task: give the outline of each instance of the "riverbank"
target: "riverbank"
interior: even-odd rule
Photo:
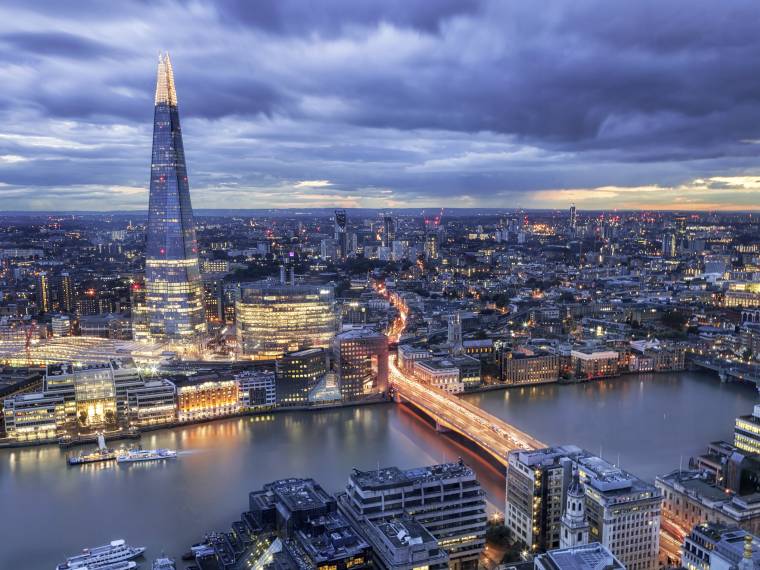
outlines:
[[[344,490],[350,470],[394,466],[409,468],[455,460],[461,455],[475,471],[486,492],[490,511],[504,510],[504,479],[489,464],[448,437],[444,437],[405,406],[371,405],[304,411],[286,411],[267,415],[265,422],[249,416],[162,429],[143,434],[144,447],[178,449],[178,461],[110,466],[94,464],[72,469],[66,465],[66,452],[55,445],[0,450],[0,493],[5,511],[13,515],[0,519],[0,533],[7,548],[0,548],[0,568],[53,568],[62,558],[89,546],[119,538],[148,547],[148,558],[164,552],[177,558],[210,529],[224,529],[246,507],[249,493],[272,481],[289,477],[312,477],[330,493]],[[602,455],[647,481],[678,467],[680,456],[687,457],[703,452],[708,441],[731,439],[735,416],[750,413],[758,398],[755,389],[736,384],[721,384],[711,375],[684,371],[676,374],[636,375],[574,385],[545,384],[518,390],[499,390],[462,397],[550,445],[574,444]]]
[[[385,394],[369,397],[360,401],[340,402],[310,406],[296,406],[279,408],[271,407],[264,409],[244,410],[234,414],[204,418],[181,422],[177,421],[173,422],[140,427],[134,432],[119,434],[106,434],[106,441],[118,441],[126,439],[139,439],[142,434],[158,431],[244,417],[257,416],[265,416],[275,414],[297,412],[318,412],[346,408],[361,407],[392,402]],[[0,449],[24,448],[56,444],[64,449],[76,446],[91,444],[97,441],[97,433],[77,437],[64,442],[59,438],[53,438],[31,441],[0,441]]]

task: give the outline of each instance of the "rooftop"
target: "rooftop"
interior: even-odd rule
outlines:
[[[351,478],[358,487],[365,488],[383,488],[401,485],[409,485],[424,481],[436,481],[457,478],[475,478],[474,471],[460,460],[459,462],[433,465],[431,466],[402,470],[397,467],[390,467],[367,471],[353,470]]]
[[[587,545],[571,548],[553,550],[537,556],[536,566],[558,570],[612,570],[617,569],[624,570],[625,566],[604,546],[599,543],[592,543]]]

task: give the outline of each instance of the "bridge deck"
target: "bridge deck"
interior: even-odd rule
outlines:
[[[472,442],[491,455],[502,464],[506,466],[508,453],[518,449],[538,449],[546,446],[538,440],[483,410],[455,396],[437,388],[424,384],[405,374],[389,358],[389,378],[400,397],[427,414],[441,425],[458,433]]]

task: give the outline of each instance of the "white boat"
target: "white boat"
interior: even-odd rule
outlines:
[[[58,565],[55,570],[127,570],[136,566],[131,566],[127,565],[123,566],[112,566],[115,564],[130,561],[142,555],[147,550],[143,547],[134,547],[127,545],[123,539],[113,541],[109,544],[88,549],[84,549],[81,554],[67,558],[66,562]]]
[[[117,456],[116,461],[122,463],[152,461],[169,459],[173,459],[177,457],[177,452],[173,450],[161,448],[152,450],[133,449]]]
[[[133,561],[123,561],[110,564],[101,565],[97,566],[86,566],[76,570],[132,570],[138,567],[137,563]]]

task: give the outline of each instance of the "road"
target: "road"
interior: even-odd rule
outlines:
[[[402,399],[419,408],[431,417],[442,427],[453,430],[474,443],[506,466],[509,452],[520,449],[538,449],[547,446],[538,440],[477,407],[455,396],[432,386],[421,383],[398,369],[393,359],[389,356],[389,379],[398,394]]]

